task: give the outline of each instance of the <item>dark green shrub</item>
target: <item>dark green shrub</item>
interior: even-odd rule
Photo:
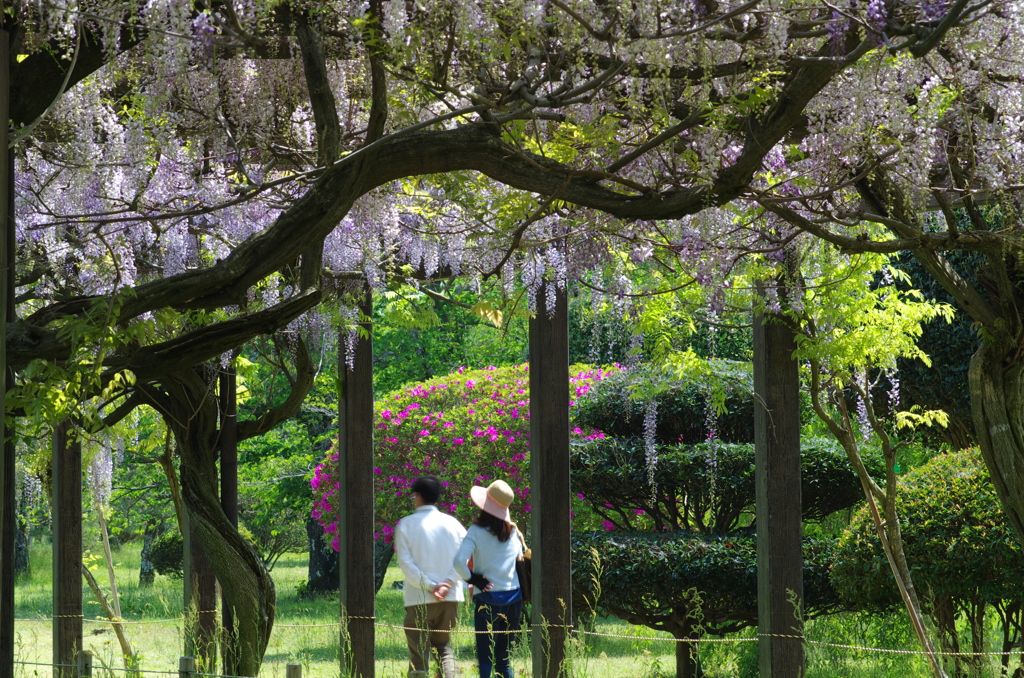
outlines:
[[[572,488],[591,509],[621,530],[649,526],[658,531],[669,528],[721,534],[740,527],[741,516],[753,512],[755,503],[754,448],[752,444],[709,443],[658,446],[658,456],[653,475],[649,477],[643,441],[637,438],[607,438],[574,442],[571,458]],[[830,514],[854,506],[862,497],[861,486],[841,447],[832,439],[813,438],[802,440],[802,512],[805,520],[819,520]],[[864,462],[875,476],[882,476],[882,461],[878,455],[867,455]]]
[[[970,628],[974,652],[985,651],[985,608],[991,606],[1002,620],[1005,646],[1021,629],[1021,607],[1024,602],[1024,556],[1003,514],[987,470],[977,449],[938,456],[902,478],[896,511],[901,517],[901,533],[910,570],[924,609],[935,622],[942,645],[946,650],[959,651],[958,622]],[[866,509],[859,510],[840,542],[840,550],[832,572],[833,584],[846,602],[864,609],[877,610],[900,605],[899,594]],[[962,661],[955,659],[957,676]]]
[[[645,404],[649,398],[657,402],[656,437],[662,443],[698,443],[708,439],[707,418],[708,383],[725,393],[725,412],[715,418],[717,437],[728,442],[753,442],[753,390],[751,365],[745,362],[717,361],[713,377],[701,376],[701,383],[688,378],[667,376],[657,367],[645,366],[610,375],[577,401],[574,420],[584,426],[596,428],[613,437],[643,437]],[[650,398],[636,388],[641,385],[658,393]]]
[[[165,532],[153,542],[150,552],[150,559],[156,572],[160,574],[179,578],[183,576],[183,538],[176,528]]]
[[[598,591],[595,582],[598,566],[601,573],[597,612],[617,616],[630,622],[668,631],[677,637],[689,637],[691,623],[701,627],[704,632],[719,635],[736,631],[757,624],[757,588],[756,537],[740,534],[711,537],[680,530],[662,532],[593,532],[575,533],[572,538],[573,560],[574,609],[585,609]],[[835,541],[827,538],[805,538],[804,543],[804,616],[808,618],[839,611],[843,606],[830,580],[829,571],[835,556]],[[589,555],[592,549],[598,554],[597,562]]]

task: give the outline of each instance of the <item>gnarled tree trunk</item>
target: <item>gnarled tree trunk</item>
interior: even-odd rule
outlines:
[[[257,676],[268,643],[275,613],[276,593],[273,582],[259,556],[231,523],[221,507],[216,462],[219,456],[218,437],[218,405],[212,385],[212,373],[205,379],[203,366],[174,374],[163,382],[162,394],[151,388],[143,389],[145,394],[164,415],[176,438],[181,456],[180,466],[182,499],[193,531],[209,558],[223,591],[225,603],[233,609],[235,632],[224,634],[224,670],[227,675]]]
[[[972,409],[976,433],[982,453],[1008,521],[1015,531],[1020,541],[1024,545],[1024,362],[1020,358],[1021,348],[1013,342],[996,338],[985,338],[971,361],[969,372]]]

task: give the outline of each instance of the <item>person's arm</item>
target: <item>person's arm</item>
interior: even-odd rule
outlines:
[[[424,590],[430,590],[435,588],[437,583],[430,580],[427,576],[417,565],[411,555],[409,538],[400,522],[395,532],[395,549],[401,571],[407,584],[411,583]]]
[[[453,566],[447,574],[447,580],[450,585],[449,588],[454,587],[458,581],[464,580],[455,567],[453,562]],[[459,542],[460,546],[465,542],[467,530],[459,523],[453,535]],[[468,569],[472,570],[472,559],[471,555],[468,559],[469,563]]]
[[[475,544],[471,536],[468,534],[463,539],[461,544],[453,560],[453,570],[461,580],[468,580],[471,574],[468,563],[472,556],[475,548]]]

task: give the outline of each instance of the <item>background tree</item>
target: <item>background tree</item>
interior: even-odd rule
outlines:
[[[665,403],[690,406],[690,413],[701,426],[706,422],[704,407],[692,408],[693,381],[676,380],[672,389],[661,392],[653,422],[639,418],[629,428],[627,414],[611,424],[625,435],[577,442],[572,450],[572,489],[577,500],[602,519],[603,532],[578,532],[574,538],[574,609],[591,607],[634,623],[669,632],[678,639],[730,633],[757,624],[756,530],[753,444],[719,439],[714,435],[699,444],[677,442],[682,407],[661,407]],[[802,441],[802,510],[805,521],[819,520],[860,502],[860,482],[838,443],[823,438]],[[843,609],[827,578],[834,554],[834,540],[824,537],[804,540],[804,614],[811,617]],[[650,370],[633,370],[608,377],[588,392],[577,405],[577,421],[594,424],[617,401],[621,412],[630,410],[634,396],[628,387],[646,383]],[[752,405],[749,372],[733,367],[731,371],[747,378],[730,380],[729,370],[716,369],[713,375],[731,385],[731,401],[739,405],[721,418],[739,422],[749,418]],[[701,673],[694,643],[678,642],[676,675],[689,678]],[[874,475],[882,474],[880,458],[868,458]],[[720,431],[746,434],[746,428],[723,425]]]
[[[919,360],[904,360],[899,363],[899,382],[903,401],[909,406],[917,405],[926,410],[942,409],[948,416],[947,427],[920,431],[929,440],[941,441],[956,449],[964,449],[978,443],[974,433],[968,373],[971,357],[979,349],[980,339],[970,317],[958,308],[953,318],[947,322],[937,319],[923,325],[918,345],[931,359],[930,367]],[[925,298],[934,300],[956,307],[956,299],[943,289],[915,257],[902,253],[894,263],[909,274],[908,286],[921,292]],[[982,255],[967,251],[954,251],[945,255],[947,262],[971,285],[977,285],[977,275],[984,262]]]
[[[260,1],[242,11],[229,4],[194,9],[182,4],[87,3],[76,8],[25,1],[12,4],[3,19],[14,40],[11,109],[16,145],[19,311],[8,332],[8,361],[20,376],[11,404],[32,415],[33,403],[88,402],[108,388],[106,399],[166,391],[201,404],[198,367],[256,335],[276,332],[356,277],[380,290],[392,279],[463,276],[504,289],[520,277],[530,306],[545,279],[561,287],[628,250],[641,257],[652,248],[667,262],[689,255],[708,237],[735,230],[716,208],[738,198],[791,145],[787,139],[817,132],[811,109],[859,120],[859,96],[822,96],[829,85],[878,68],[904,83],[929,72],[921,58],[938,49],[971,64],[966,45],[1000,45],[978,73],[986,86],[1014,72],[1013,0],[978,5],[913,3],[885,10],[886,29],[877,28],[877,2],[846,15],[813,0],[778,8],[749,3],[734,9],[640,4],[629,9],[581,0],[534,5],[327,3],[312,15],[299,5]],[[213,447],[206,430],[181,448],[184,500],[210,554],[241,543],[206,489]],[[901,89],[872,110],[893,114],[892,120],[871,120],[871,131],[900,134],[906,97]],[[152,323],[187,310],[171,336],[156,334]],[[805,155],[830,170],[832,148],[809,147]],[[775,233],[765,232],[744,250],[776,247]],[[198,415],[165,401],[157,406],[176,415]],[[873,48],[892,34],[900,37],[887,52]],[[860,83],[860,94],[877,92],[876,79]],[[850,144],[861,137],[829,122]],[[259,664],[258,642],[246,666]],[[246,635],[263,637],[269,623]]]
[[[1010,652],[1020,645],[1024,591],[1019,544],[1000,509],[998,499],[979,452],[975,449],[937,456],[923,466],[900,478],[901,490],[897,498],[897,510],[904,521],[904,547],[925,608],[940,632],[939,637],[945,652],[987,652],[986,632],[990,625],[989,611],[994,611],[999,620],[1001,651]],[[886,573],[883,553],[866,509],[860,509],[840,541],[840,550],[832,570],[833,582],[842,597],[851,604],[875,611],[899,605],[899,594]],[[956,676],[984,676],[985,657],[955,656],[946,658]],[[1011,655],[1002,656],[1003,675],[1009,675]],[[968,629],[970,651],[963,648],[961,628]],[[1024,666],[1024,654],[1013,661]]]

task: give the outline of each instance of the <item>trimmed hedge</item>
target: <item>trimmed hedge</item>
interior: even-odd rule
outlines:
[[[610,374],[577,402],[573,419],[581,425],[594,428],[614,437],[643,437],[645,405],[637,390],[638,384],[657,384],[658,395],[651,397],[657,404],[656,437],[662,443],[698,443],[707,440],[709,432],[706,425],[707,395],[706,383],[715,382],[725,391],[725,413],[716,418],[717,438],[731,442],[753,442],[753,385],[751,364],[746,362],[715,361],[715,375],[702,375],[699,382],[687,378],[666,376],[656,367],[644,366]]]
[[[621,617],[629,622],[672,632],[678,637],[687,630],[688,618],[699,620],[705,633],[720,635],[757,625],[757,588],[756,537],[742,534],[711,537],[680,530],[660,533],[644,532],[597,532],[575,533],[572,539],[574,610],[584,612],[597,593],[595,563],[591,554],[596,552],[601,569],[597,613]],[[804,616],[809,618],[842,610],[843,604],[830,580],[829,571],[835,557],[836,541],[825,538],[805,538],[803,543],[804,565]]]
[[[707,443],[659,446],[657,462],[653,472],[654,488],[649,483],[643,440],[636,438],[624,439],[606,438],[578,441],[572,445],[571,466],[573,492],[596,512],[605,516],[620,529],[649,526],[655,529],[691,529],[720,534],[736,529],[743,514],[753,512],[755,504],[754,444]],[[802,512],[805,520],[819,520],[832,513],[852,507],[863,498],[861,486],[842,449],[833,439],[805,438],[802,442]],[[865,462],[872,475],[883,476],[883,463],[879,455],[866,455]]]
[[[949,596],[960,599],[979,598],[990,602],[1003,600],[1024,601],[1024,555],[1005,519],[987,470],[977,448],[939,456],[901,478],[901,490],[897,496],[897,507],[906,555],[913,579],[922,598]],[[839,592],[852,604],[871,610],[900,605],[897,589],[866,509],[860,509],[840,542],[839,557],[833,569],[833,577]]]

